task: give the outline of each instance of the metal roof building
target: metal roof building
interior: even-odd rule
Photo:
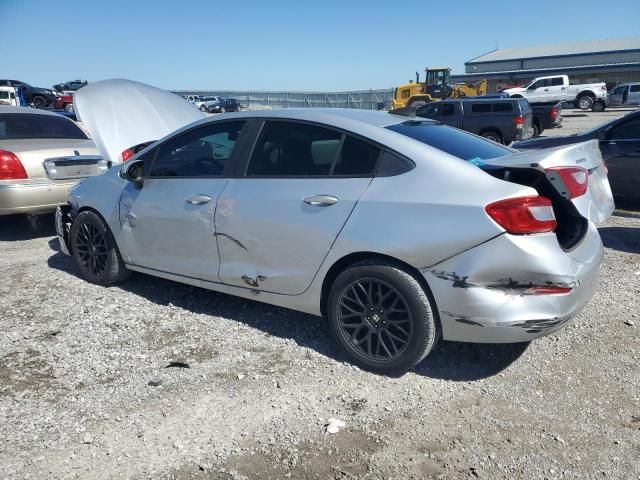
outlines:
[[[559,44],[516,48],[498,49],[479,56],[465,63],[465,75],[455,75],[456,81],[471,81],[486,77],[492,86],[502,83],[520,83],[539,76],[562,74],[569,75],[573,83],[596,81],[602,81],[613,84],[631,81],[640,81],[640,37],[568,42]]]

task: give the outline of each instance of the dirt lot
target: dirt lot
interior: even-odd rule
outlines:
[[[71,260],[59,252],[49,217],[35,232],[24,218],[0,217],[0,478],[271,479],[383,479],[434,478],[541,479],[640,478],[640,212],[620,211],[600,229],[606,249],[600,289],[583,313],[560,332],[527,345],[476,345],[445,343],[414,371],[396,379],[369,374],[351,366],[329,338],[322,319],[138,274],[119,287],[103,288],[81,281]],[[325,433],[330,419],[341,419],[346,425],[336,434]]]

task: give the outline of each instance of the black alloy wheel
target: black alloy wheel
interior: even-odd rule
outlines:
[[[104,285],[116,283],[126,279],[131,273],[127,268],[119,252],[111,231],[99,215],[92,211],[84,211],[79,213],[73,222],[69,234],[70,248],[73,259],[83,278],[93,283]]]
[[[88,223],[83,223],[76,231],[75,242],[74,246],[81,264],[96,277],[102,276],[106,268],[108,257],[107,243],[104,235],[95,225]]]
[[[343,335],[365,356],[375,360],[389,360],[401,356],[409,345],[413,331],[411,313],[406,301],[398,291],[386,282],[376,279],[360,279],[347,286],[343,291],[339,299],[338,316],[339,326]]]

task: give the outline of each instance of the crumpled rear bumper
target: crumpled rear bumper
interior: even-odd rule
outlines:
[[[444,340],[483,343],[500,343],[525,342],[556,331],[578,314],[596,291],[603,249],[599,234],[594,225],[590,223],[588,232],[580,243],[567,253],[561,249],[554,234],[519,236],[504,234],[436,265],[422,270],[434,296],[439,312]],[[531,294],[529,289],[533,286],[572,287],[571,292],[560,294]]]

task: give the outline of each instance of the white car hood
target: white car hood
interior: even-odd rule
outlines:
[[[76,92],[74,96],[74,106],[77,117],[89,132],[103,157],[114,162],[121,162],[121,153],[126,149],[142,143],[158,140],[178,129],[205,117],[204,113],[199,110],[192,104],[175,94],[143,83],[122,79],[113,79],[91,83]]]
[[[522,94],[526,92],[526,88],[522,87],[513,87],[511,88],[510,88],[502,90],[502,93],[506,93],[510,95],[517,94]]]

